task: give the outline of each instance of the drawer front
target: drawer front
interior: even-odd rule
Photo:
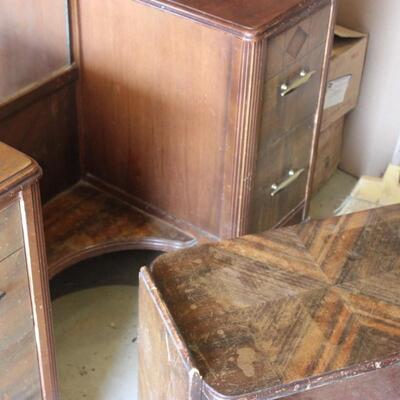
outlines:
[[[41,399],[40,379],[31,303],[24,249],[21,248],[0,263],[0,311],[0,399]]]
[[[7,257],[23,246],[23,238],[21,222],[19,203],[17,202],[0,211],[0,261],[4,260]]]
[[[311,118],[298,127],[270,144],[267,152],[259,155],[256,166],[255,177],[252,195],[249,224],[249,232],[254,233],[261,232],[271,228],[279,222],[304,200],[310,157],[314,120]]]
[[[322,73],[322,68],[325,46],[321,46],[308,56],[295,63],[273,78],[266,82],[264,90],[261,128],[259,142],[260,151],[266,151],[270,143],[274,141],[279,137],[294,129],[308,118],[315,115],[317,109],[317,105]],[[295,88],[296,84],[300,85],[291,92],[283,96],[283,85],[286,85],[289,91],[292,85]]]
[[[311,16],[306,18],[291,28],[269,39],[268,46],[268,56],[266,66],[266,72],[267,80],[282,72],[286,68],[298,61],[321,45],[325,44],[328,30],[328,25],[330,13],[330,7],[326,6]]]

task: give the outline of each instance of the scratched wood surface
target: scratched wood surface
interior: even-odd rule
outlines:
[[[302,8],[307,8],[311,9],[317,6],[324,1],[302,0],[282,0],[278,1],[274,0],[221,0],[217,1],[209,0],[143,0],[143,2],[209,25],[217,27],[237,34],[246,35],[249,37],[259,35],[272,26],[277,25],[283,21],[289,19]]]
[[[261,389],[266,398],[297,392],[400,362],[400,205],[306,224],[218,243],[205,245],[172,254],[162,255],[152,266],[152,276],[175,322],[192,354],[210,393],[220,393],[231,396],[249,394]]]
[[[84,182],[80,182],[69,190],[62,193],[44,206],[43,213],[47,252],[50,278],[74,263],[86,258],[114,251],[133,249],[145,249],[167,251],[185,248],[195,244],[196,240],[192,237],[158,219],[91,185]]]

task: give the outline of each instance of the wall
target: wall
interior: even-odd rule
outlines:
[[[359,105],[347,118],[345,128],[342,168],[354,175],[381,175],[390,161],[392,156],[397,138],[400,133],[400,80],[399,76],[400,54],[400,0],[339,0],[338,23],[357,30],[371,33]]]
[[[0,101],[28,85],[44,78],[49,74],[69,63],[69,53],[66,20],[66,0],[0,0]]]
[[[67,29],[66,0],[0,0],[0,140],[33,157],[43,168],[43,177],[40,181],[42,198],[44,202],[66,189],[78,180],[80,175],[79,165],[75,87],[78,74],[73,66],[69,67],[69,47]],[[54,72],[65,66],[62,71]]]

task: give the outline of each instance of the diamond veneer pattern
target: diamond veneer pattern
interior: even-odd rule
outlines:
[[[174,319],[191,351],[206,382],[222,393],[231,395],[254,391],[263,387],[285,384],[388,356],[400,351],[400,209],[395,207],[387,208],[299,226],[205,246],[161,257],[154,266],[153,273]]]

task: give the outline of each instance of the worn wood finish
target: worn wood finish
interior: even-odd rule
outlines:
[[[284,0],[278,2],[274,0],[226,0],[217,2],[210,0],[140,0],[141,2],[174,13],[227,32],[249,39],[259,36],[281,24],[285,24],[289,20],[298,18],[300,11],[307,7],[311,11],[318,3],[312,0],[307,0],[300,2],[297,0]]]
[[[300,125],[306,120],[315,115],[321,78],[323,57],[325,47],[323,43],[322,45],[296,62],[285,66],[283,70],[272,78],[266,81],[263,90],[263,95],[265,100],[263,105],[262,124],[260,135],[260,141],[259,152],[263,155],[268,149],[268,144],[274,141]],[[297,78],[301,70],[316,72],[309,82],[287,97],[281,97],[279,89],[282,83],[288,83]]]
[[[185,343],[203,379],[203,397],[209,399],[265,399],[280,398],[307,399],[334,398],[336,384],[342,398],[354,399],[355,393],[367,393],[365,386],[371,382],[369,397],[375,392],[374,400],[396,399],[400,393],[396,379],[400,376],[398,366],[386,371],[391,365],[400,365],[400,293],[398,289],[400,276],[400,205],[341,217],[312,222],[261,234],[202,246],[172,254],[163,255],[154,262],[151,271],[151,279],[155,281],[150,293],[159,293],[158,305],[160,317],[168,324],[173,324]],[[379,378],[383,378],[388,385],[377,392]]]
[[[288,134],[280,138],[268,146],[268,153],[264,155],[260,154],[257,160],[255,179],[252,197],[250,220],[250,224],[249,228],[250,232],[262,232],[277,225],[283,216],[287,216],[299,205],[304,202],[308,168],[313,132],[314,121],[312,119],[307,121]],[[302,175],[286,189],[274,196],[271,195],[272,191],[272,185],[277,185],[289,178],[288,174],[290,170],[297,171],[304,168]]]
[[[26,156],[22,153],[1,142],[0,143],[0,156],[2,168],[0,170],[0,207],[4,210],[10,206],[10,201],[21,191],[23,187],[35,181],[41,173],[41,171],[36,162]],[[2,219],[3,229],[6,229],[4,225],[8,221],[3,217]],[[3,211],[8,217],[7,211]]]
[[[20,224],[20,211],[18,203],[14,203],[6,208],[0,211],[0,261],[4,259],[22,247],[23,239],[22,232]]]
[[[330,57],[333,47],[334,33],[334,29],[336,21],[336,0],[334,0],[332,4],[328,25],[329,25],[328,34],[328,38],[326,42],[326,49],[325,56],[322,68],[322,74],[321,85],[316,110],[316,117],[314,126],[313,139],[311,149],[311,153],[309,165],[308,177],[305,196],[305,203],[303,213],[303,220],[308,219],[311,201],[314,176],[316,165],[320,133],[322,124],[323,110],[325,100],[330,61]]]
[[[6,258],[0,260],[0,338],[0,362],[1,366],[0,383],[0,397],[6,399],[23,399],[27,398],[49,400],[58,399],[54,349],[52,339],[51,306],[49,292],[47,269],[43,236],[42,219],[38,182],[41,171],[37,164],[31,159],[8,146],[0,142],[0,157],[2,165],[0,184],[0,242],[1,256]]]
[[[396,364],[388,367],[383,366],[384,368],[353,377],[349,379],[344,379],[333,385],[330,385],[305,392],[289,397],[290,400],[335,400],[339,399],[354,400],[398,400],[399,394],[398,382],[400,381],[400,365]]]
[[[51,311],[51,301],[49,287],[49,276],[48,271],[43,226],[43,221],[40,192],[37,180],[33,185],[29,186],[22,194],[23,213],[25,244],[25,253],[29,254],[28,263],[28,274],[30,286],[30,290],[33,312],[33,318],[38,329],[36,331],[36,341],[38,349],[38,356],[43,396],[45,400],[50,399],[58,400],[59,396],[54,343],[53,336],[53,327]]]
[[[96,176],[119,187],[179,219],[186,220],[213,234],[218,234],[221,209],[221,188],[223,184],[224,145],[227,117],[225,94],[229,96],[233,89],[225,77],[233,58],[239,64],[240,51],[232,49],[234,39],[186,20],[131,1],[121,0],[113,1],[105,0],[99,8],[96,0],[79,2],[79,10],[81,46],[81,66],[85,146],[85,159],[87,171]],[[125,43],[129,37],[129,46],[115,46],[115,43]],[[196,51],[192,50],[196,42]],[[143,39],[146,35],[146,46]]]
[[[61,80],[66,86],[55,86],[56,91],[47,91],[45,87],[55,85],[60,76],[55,76],[51,82],[45,82],[37,88],[36,92],[44,88],[42,93],[43,97],[35,98],[33,104],[29,101],[21,108],[17,107],[10,113],[0,119],[0,140],[34,158],[43,168],[44,176],[41,182],[42,199],[46,201],[75,183],[79,178],[79,162],[75,94],[75,82]],[[13,103],[21,101],[17,99],[5,106],[9,111]],[[33,95],[30,91],[23,98],[28,100]]]
[[[328,54],[327,43],[332,1],[325,0],[303,1],[244,1],[197,2],[104,0],[99,8],[95,0],[75,1],[73,7],[76,59],[81,69],[80,104],[83,170],[101,180],[115,185],[151,208],[159,210],[171,219],[183,221],[216,237],[233,237],[249,231],[249,219],[256,154],[266,152],[274,123],[271,117],[286,115],[286,125],[278,133],[293,130],[307,118],[315,118],[324,70],[322,65]],[[284,79],[292,80],[303,68],[315,68],[317,72],[307,87],[278,102],[278,90]],[[293,210],[281,209],[269,226],[274,225]],[[263,112],[266,116],[261,130],[261,119]],[[264,81],[271,83],[264,92]],[[247,21],[253,20],[250,27],[245,27]],[[305,199],[299,198],[293,208]]]
[[[0,399],[41,399],[41,388],[34,330],[34,326],[32,322],[32,308],[30,297],[26,262],[22,239],[19,244],[20,248],[3,261],[0,262],[0,291],[4,292],[4,296],[0,301],[0,339]],[[22,235],[22,226],[18,219],[17,225]]]
[[[0,41],[0,57],[2,61],[0,65],[0,101],[18,91],[24,87],[44,78],[49,74],[69,63],[69,53],[66,20],[66,0],[2,0],[1,4],[0,23],[1,30]]]
[[[58,196],[44,206],[44,221],[50,278],[67,267],[83,259],[109,252],[133,249],[145,249],[167,251],[180,249],[192,246],[196,243],[195,239],[170,225],[149,215],[112,195],[85,182],[81,182]]]
[[[194,398],[199,399],[201,378],[198,371],[194,366],[191,356],[175,326],[172,322],[167,309],[161,306],[162,302],[158,291],[147,272],[142,271],[140,275],[139,301],[140,305],[139,326],[139,364],[140,368],[139,399],[157,400],[164,399],[184,400]],[[162,315],[168,315],[167,321],[162,319]],[[160,388],[162,388],[162,394],[160,397]],[[160,368],[153,368],[156,364]]]
[[[302,202],[288,215],[282,220],[278,222],[278,224],[274,227],[275,229],[283,227],[286,227],[298,224],[302,222],[303,222],[304,208],[304,202]]]

